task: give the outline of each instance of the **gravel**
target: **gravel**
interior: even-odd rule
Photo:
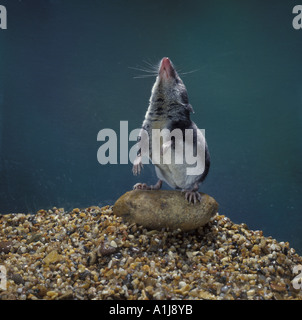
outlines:
[[[181,299],[246,299],[250,300],[277,299],[302,299],[302,290],[293,288],[292,281],[296,275],[292,273],[294,266],[302,265],[302,259],[287,242],[280,242],[270,237],[264,237],[262,231],[252,231],[244,224],[236,224],[223,215],[215,215],[207,225],[191,232],[160,230],[148,230],[136,224],[124,223],[122,219],[113,215],[111,206],[101,208],[93,206],[85,209],[76,208],[67,213],[63,208],[54,208],[50,210],[39,210],[35,215],[11,214],[0,216],[0,266],[6,267],[7,281],[6,290],[0,290],[0,299],[4,300],[13,299],[49,300],[60,299]]]

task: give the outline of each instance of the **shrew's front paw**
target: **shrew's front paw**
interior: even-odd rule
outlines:
[[[137,157],[134,162],[132,171],[135,176],[141,173],[141,171],[143,167],[143,166],[142,162],[141,157]]]

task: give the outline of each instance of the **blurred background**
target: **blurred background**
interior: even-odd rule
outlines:
[[[295,30],[292,25],[294,1],[199,1],[181,0],[165,1],[115,0],[111,1],[81,0],[0,0],[1,4],[6,6],[8,17],[8,29],[0,32],[0,213],[16,212],[33,213],[42,208],[63,207],[67,210],[76,207],[112,205],[116,199],[138,182],[155,183],[156,177],[153,166],[145,166],[141,177],[133,177],[131,170],[133,165],[99,165],[96,152],[102,143],[97,141],[97,134],[101,129],[112,128],[119,134],[120,120],[129,121],[129,131],[140,127],[146,111],[154,78],[135,79],[144,73],[130,68],[148,68],[148,63],[157,64],[162,57],[167,56],[171,58],[186,85],[191,103],[195,111],[192,120],[201,128],[205,129],[212,160],[210,173],[200,189],[214,197],[220,204],[220,212],[238,223],[245,222],[250,229],[259,229],[280,241],[288,241],[301,255],[302,251],[302,167],[302,78],[301,74],[302,30]],[[128,142],[130,147],[136,142]]]

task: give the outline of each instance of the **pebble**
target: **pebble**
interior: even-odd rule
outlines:
[[[110,246],[114,247],[112,248],[117,248],[118,247],[115,241],[113,240],[110,242]]]
[[[5,265],[7,272],[7,290],[0,290],[0,300],[51,300],[130,299],[185,299],[236,300],[240,299],[257,300],[302,300],[302,290],[293,289],[292,281],[296,275],[292,273],[293,267],[302,263],[302,259],[287,242],[279,242],[271,237],[265,237],[260,230],[249,230],[245,224],[236,224],[223,215],[216,215],[204,226],[189,232],[178,229],[168,229],[150,230],[139,224],[126,222],[120,217],[116,216],[110,206],[101,207],[93,206],[85,209],[76,208],[67,212],[62,208],[40,210],[34,215],[16,214],[0,215],[0,265]]]
[[[1,241],[0,244],[0,253],[2,253],[2,252],[6,254],[10,252],[12,246],[12,242],[10,241]]]
[[[23,284],[25,283],[24,280],[20,274],[13,274],[12,276],[11,274],[11,279],[13,280],[15,284],[20,285],[18,284]]]
[[[62,256],[58,254],[57,250],[54,250],[50,252],[43,260],[46,265],[49,265],[51,263],[55,263],[61,260]]]

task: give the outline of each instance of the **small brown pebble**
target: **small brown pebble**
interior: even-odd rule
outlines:
[[[36,296],[31,293],[30,293],[27,298],[29,300],[39,300]]]
[[[258,255],[261,253],[261,249],[260,248],[257,244],[252,247],[252,252]]]
[[[44,298],[42,297],[46,296],[47,292],[47,290],[45,286],[38,284],[36,287],[36,291],[39,298]]]
[[[117,251],[117,247],[114,247],[110,245],[106,245],[103,243],[101,243],[101,244],[97,250],[98,257],[99,256],[104,256],[112,254],[116,252]]]
[[[282,292],[286,291],[286,288],[285,284],[275,284],[271,283],[270,285],[273,290],[278,292]]]
[[[97,259],[97,250],[93,250],[93,251],[89,253],[87,260],[87,263],[90,265],[92,265],[96,263]]]
[[[28,239],[26,243],[28,244],[39,241],[41,239],[42,235],[41,233],[34,233],[34,235],[33,233],[29,239]]]
[[[9,253],[12,247],[12,242],[10,241],[1,241],[0,244],[0,253],[2,252],[6,254]]]
[[[55,250],[51,251],[43,260],[46,265],[47,265],[51,263],[55,263],[61,260],[62,258],[62,256],[58,254],[59,253]]]
[[[19,274],[13,274],[12,273],[11,278],[17,285],[22,284],[24,284],[24,280],[22,276]]]
[[[52,299],[54,299],[59,295],[58,292],[52,291],[48,291],[47,294],[47,296],[51,298]]]
[[[74,294],[72,290],[70,290],[65,293],[61,295],[56,299],[60,300],[72,300],[74,298]]]

